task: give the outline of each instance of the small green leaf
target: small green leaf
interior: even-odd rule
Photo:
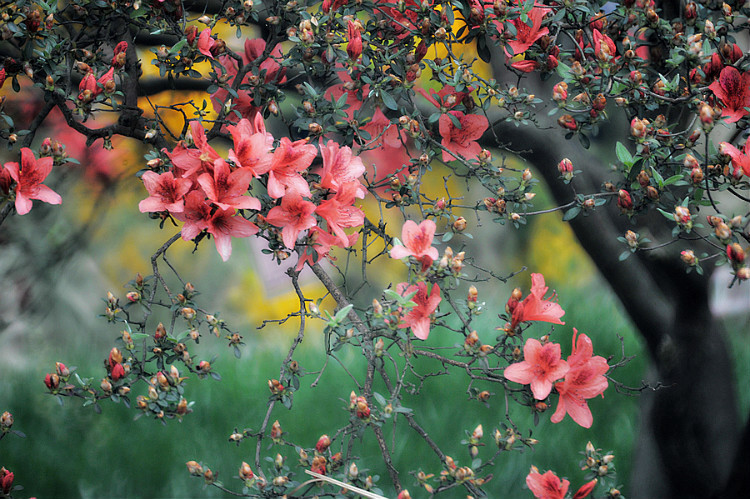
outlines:
[[[581,211],[581,207],[579,206],[574,206],[574,207],[568,210],[564,215],[562,219],[564,221],[569,221],[575,218]]]

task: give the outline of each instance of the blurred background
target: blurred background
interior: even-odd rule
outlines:
[[[60,207],[36,203],[30,215],[9,217],[0,228],[0,411],[9,411],[26,438],[8,437],[0,443],[0,464],[15,472],[15,481],[26,488],[18,497],[221,497],[225,495],[187,474],[184,463],[193,459],[211,467],[230,488],[241,489],[234,477],[242,461],[253,461],[254,447],[249,440],[238,447],[227,439],[237,429],[257,429],[262,422],[268,397],[267,380],[276,376],[298,324],[295,320],[260,327],[264,319],[281,319],[299,307],[295,293],[283,272],[297,263],[294,257],[278,266],[254,239],[233,240],[233,256],[223,265],[211,242],[204,242],[195,253],[193,244],[179,241],[169,251],[170,260],[199,291],[201,306],[215,311],[245,338],[240,360],[224,344],[208,336],[200,345],[199,356],[218,359],[212,364],[223,380],[190,379],[186,399],[196,402],[190,415],[165,426],[145,418],[134,421],[136,411],[105,401],[101,415],[73,400],[58,401],[47,394],[42,380],[57,360],[75,368],[82,376],[104,377],[103,363],[121,328],[101,318],[107,290],[124,300],[124,284],[137,274],[150,275],[150,255],[179,229],[166,224],[163,230],[136,206],[147,194],[134,174],[141,168],[143,151],[131,144],[114,140],[114,150],[106,151],[99,142],[87,149],[76,136],[62,134],[52,125],[48,133],[65,144],[69,155],[79,161],[56,169],[47,183],[64,197]],[[640,339],[611,292],[557,213],[536,217],[520,229],[502,228],[486,220],[469,219],[468,234],[452,239],[451,246],[501,276],[527,268],[504,285],[496,281],[476,284],[485,310],[477,324],[480,337],[489,342],[502,322],[498,317],[514,286],[528,292],[531,272],[543,273],[549,286],[557,291],[567,321],[553,335],[568,355],[573,326],[592,337],[596,354],[620,360],[622,336],[626,355],[635,359],[612,375],[623,384],[638,388],[646,377],[648,358]],[[490,497],[524,497],[524,481],[531,464],[571,479],[573,491],[585,480],[578,461],[587,442],[614,454],[620,483],[628,484],[638,428],[639,397],[617,392],[611,384],[604,397],[590,400],[595,425],[587,431],[567,418],[557,426],[549,423],[550,412],[541,415],[538,426],[527,408],[512,407],[511,418],[540,442],[535,450],[501,455],[485,489]],[[480,450],[480,457],[494,454],[491,432],[505,420],[503,393],[495,386],[482,387],[494,392],[489,407],[467,398],[467,380],[458,373],[428,378],[420,396],[404,402],[423,420],[433,439],[460,464],[471,463],[466,446],[459,442],[479,424],[484,426],[486,448]],[[270,419],[278,419],[289,439],[312,447],[322,433],[330,434],[349,420],[348,395],[353,388],[344,369],[331,361],[316,389],[310,387],[316,375],[306,376],[294,398],[294,410],[277,407]],[[750,348],[747,310],[742,310],[744,295],[735,298],[717,285],[713,301],[730,334],[739,387],[750,381]],[[397,467],[439,474],[440,464],[430,449],[398,420],[398,439],[391,442]],[[305,371],[316,373],[325,363],[321,322],[311,321],[296,358]],[[405,280],[405,268],[398,262],[389,262],[370,274],[372,290]],[[373,439],[366,439],[359,472],[384,475],[380,456]],[[34,116],[35,102],[28,89],[8,105],[17,105],[18,116]],[[301,279],[306,297],[317,299],[326,293],[311,274]],[[361,359],[352,351],[343,350],[340,358],[351,372],[362,373]],[[453,346],[454,339],[444,330],[433,328],[429,342]],[[413,477],[401,478],[414,497],[425,496]],[[391,235],[400,235],[401,218],[395,214],[388,219]],[[270,456],[280,452],[294,461],[294,449],[281,447],[263,451]],[[553,205],[544,192],[534,201],[539,210]],[[750,408],[750,393],[740,391],[741,413]],[[537,337],[549,331],[549,326],[537,324],[529,332]],[[445,497],[464,497],[466,491],[456,488]],[[380,219],[375,206],[367,206],[370,219]],[[333,311],[332,300],[323,300],[321,308]],[[163,94],[153,100],[166,102],[175,96]],[[360,297],[365,305],[380,292]],[[435,171],[440,186],[445,172]],[[441,253],[447,244],[436,243]]]

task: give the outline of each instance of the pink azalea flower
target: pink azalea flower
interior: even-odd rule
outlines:
[[[557,408],[550,421],[557,423],[563,419],[567,412],[576,423],[589,429],[594,421],[586,400],[601,394],[607,389],[608,381],[604,375],[610,369],[605,359],[600,356],[593,356],[593,347],[590,338],[584,334],[579,335],[576,340],[577,330],[574,328],[573,343],[573,350],[567,361],[569,369],[563,382],[556,383],[555,387],[560,396]]]
[[[555,301],[556,297],[554,293],[549,299],[545,299],[544,297],[548,290],[542,274],[535,273],[531,275],[532,279],[532,285],[530,294],[512,310],[512,318],[511,327],[515,327],[518,323],[528,321],[541,321],[556,324],[565,324],[559,319],[565,313],[561,306]]]
[[[409,220],[404,223],[402,230],[402,239],[403,245],[394,246],[390,252],[391,258],[398,259],[402,259],[411,256],[415,257],[422,264],[423,270],[431,265],[433,261],[439,258],[438,250],[432,246],[433,239],[436,228],[435,222],[431,220],[424,220],[418,225],[413,221]]]
[[[234,144],[234,149],[230,149],[228,156],[230,160],[239,166],[248,169],[256,177],[268,172],[271,167],[273,142],[273,136],[265,131],[262,115],[257,115],[254,122],[242,118],[237,125],[229,125],[227,128],[232,137]]]
[[[340,246],[346,247],[349,242],[349,236],[344,232],[343,228],[360,227],[364,224],[364,213],[358,208],[352,206],[355,200],[355,195],[357,188],[360,184],[356,181],[352,181],[342,185],[334,197],[321,202],[314,211],[326,221],[329,231],[336,235],[338,238]]]
[[[749,136],[746,142],[742,151],[741,151],[729,143],[723,141],[720,145],[720,149],[722,153],[730,156],[733,167],[734,165],[733,176],[738,178],[740,170],[747,176],[750,176],[750,138]]]
[[[184,197],[192,187],[191,179],[175,178],[171,171],[160,174],[152,171],[146,171],[141,178],[145,187],[149,193],[149,197],[143,200],[139,204],[139,209],[142,213],[168,211],[172,213],[178,213],[184,211]]]
[[[254,197],[242,195],[247,191],[253,176],[253,172],[245,168],[240,168],[230,171],[229,165],[222,159],[217,159],[214,163],[213,175],[206,173],[201,174],[197,180],[209,200],[224,210],[231,208],[260,210],[261,206],[260,201]]]
[[[543,345],[536,339],[529,338],[524,345],[524,360],[510,365],[504,371],[504,375],[508,380],[523,384],[530,384],[534,399],[543,400],[549,395],[555,381],[565,376],[569,369],[568,363],[561,359],[561,345],[550,342]]]
[[[282,227],[282,239],[286,247],[290,249],[294,248],[300,232],[317,225],[316,219],[313,215],[317,207],[311,202],[303,199],[302,194],[298,191],[294,189],[288,189],[282,198],[281,205],[271,209],[266,217],[267,222],[277,227]]]
[[[344,184],[356,183],[356,196],[359,198],[364,198],[367,191],[365,187],[358,180],[366,170],[362,161],[358,156],[354,155],[351,149],[347,146],[341,147],[334,141],[330,140],[320,148],[323,162],[323,168],[321,174],[321,186],[335,192]]]
[[[200,189],[196,189],[189,192],[184,199],[184,211],[174,214],[174,217],[179,220],[185,222],[181,230],[181,236],[183,240],[188,241],[192,240],[208,227],[208,221],[211,216],[211,205],[205,200],[205,195]]]
[[[197,48],[200,53],[209,58],[213,60],[213,56],[211,50],[216,43],[216,42],[211,36],[211,28],[205,28],[200,34],[198,38]]]
[[[727,123],[733,123],[749,113],[743,108],[750,107],[750,70],[741,74],[737,69],[732,66],[726,66],[721,72],[718,80],[714,81],[709,87],[713,92],[721,101],[723,105],[722,112],[722,116],[727,118]]]
[[[558,476],[551,470],[541,475],[536,467],[532,466],[530,472],[526,478],[526,484],[537,499],[564,499],[570,484],[569,480],[563,479],[562,482]]]
[[[425,340],[428,338],[430,330],[431,316],[437,308],[441,300],[440,293],[440,289],[437,283],[434,283],[428,296],[427,285],[425,282],[421,281],[414,285],[408,285],[408,283],[399,283],[397,286],[397,292],[402,295],[406,295],[411,293],[417,291],[416,295],[412,299],[416,304],[402,320],[398,327],[403,328],[410,327],[415,336],[420,339]]]
[[[238,215],[234,216],[235,210],[233,209],[223,210],[218,208],[206,222],[207,226],[206,231],[213,236],[217,250],[223,261],[227,261],[230,256],[232,251],[231,242],[231,237],[248,237],[258,232],[258,227],[253,223]]]
[[[51,204],[62,204],[61,196],[42,183],[50,173],[53,166],[53,157],[48,157],[36,159],[31,149],[24,147],[21,151],[21,167],[15,162],[6,163],[3,168],[16,183],[15,194],[15,207],[18,214],[23,215],[29,212],[32,207],[32,200],[36,199]]]
[[[307,197],[311,196],[308,183],[299,173],[308,168],[317,154],[317,150],[314,145],[308,144],[306,140],[300,140],[293,142],[286,137],[281,137],[279,146],[274,151],[269,171],[267,188],[269,196],[275,199],[284,196],[287,189],[293,189],[301,195]]]
[[[451,111],[450,114],[456,118],[461,127],[456,126],[453,120],[446,114],[441,115],[439,119],[439,130],[442,137],[442,145],[451,151],[462,156],[467,159],[475,159],[481,150],[480,146],[476,140],[480,138],[489,126],[487,118],[481,115],[473,114],[466,115],[462,112],[458,111]],[[443,150],[442,157],[443,161],[450,161],[456,159],[453,155]]]

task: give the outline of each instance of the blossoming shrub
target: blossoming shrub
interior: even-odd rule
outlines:
[[[18,92],[21,80],[29,80],[45,104],[24,130],[4,110],[2,137],[21,160],[4,162],[0,175],[1,219],[30,212],[34,199],[57,205],[64,199],[41,182],[70,158],[46,139],[33,151],[37,132],[53,110],[90,143],[120,135],[136,139],[148,147],[139,176],[145,191],[137,208],[170,233],[122,298],[108,293],[102,317],[116,328],[115,345],[103,355],[103,371],[85,378],[59,361],[43,380],[48,392],[58,398],[75,397],[98,410],[106,400],[134,407],[138,415],[164,421],[189,417],[192,408],[183,388],[188,377],[221,379],[211,361],[193,353],[202,335],[220,337],[240,356],[243,337],[215,313],[205,309],[185,270],[172,267],[166,253],[180,238],[202,251],[210,238],[223,261],[231,259],[233,238],[260,237],[269,266],[276,263],[298,297],[298,331],[276,376],[263,382],[268,389],[266,418],[228,437],[252,456],[237,465],[237,481],[220,482],[218,472],[196,459],[186,458],[188,473],[233,494],[261,497],[336,494],[344,487],[364,495],[375,488],[373,477],[359,472],[357,445],[362,438],[376,441],[389,485],[401,498],[409,497],[405,472],[429,495],[461,487],[471,496],[481,496],[501,453],[538,444],[507,415],[515,403],[538,416],[557,403],[551,422],[561,422],[566,415],[585,428],[595,422],[587,401],[608,389],[612,369],[627,361],[594,355],[594,339],[607,331],[581,333],[561,320],[565,310],[539,273],[532,273],[530,293],[513,290],[492,331],[475,328],[481,287],[512,278],[479,266],[468,242],[481,222],[522,226],[530,216],[557,210],[569,221],[611,204],[629,218],[661,212],[675,241],[703,241],[707,252],[682,251],[687,270],[703,271],[701,261],[730,263],[734,282],[750,278],[745,260],[748,218],[731,200],[747,200],[746,152],[710,134],[724,125],[740,131],[747,123],[747,63],[733,35],[741,30],[731,6],[686,4],[684,19],[664,20],[651,0],[631,0],[599,7],[585,2],[363,1],[205,3],[202,14],[189,12],[181,2],[81,2],[49,5],[24,1],[2,8],[2,37],[13,50],[3,59],[0,80]],[[534,210],[536,180],[530,169],[509,167],[505,155],[524,152],[524,130],[545,130],[544,115],[555,116],[563,134],[586,148],[615,114],[631,126],[616,146],[611,175],[598,192],[576,191],[574,163],[561,157],[556,167],[573,200],[550,210]],[[312,375],[294,356],[310,321],[320,321],[325,330],[325,353],[336,362],[339,349],[356,350],[367,366],[329,389],[338,391],[348,423],[329,429],[313,448],[291,439],[272,416],[279,406],[295,410],[295,395]],[[444,372],[422,372],[414,363],[422,356],[466,377],[471,399],[505,408],[505,418],[492,432],[494,449],[487,448],[481,424],[468,435],[469,460],[460,463],[430,436],[429,421],[403,404],[406,394],[417,394],[424,379]],[[584,466],[593,473],[572,497],[619,497],[611,454],[602,455],[591,445]],[[394,463],[388,441],[402,431],[415,432],[434,453],[436,463]],[[162,117],[168,110],[152,103],[147,115],[138,100],[166,87],[177,90],[203,89],[206,99],[172,103],[167,109],[183,116],[178,126]],[[532,468],[526,483],[536,497],[565,497],[571,481]],[[319,297],[307,297],[299,285],[300,272],[309,268],[336,303],[336,311],[321,310]],[[374,290],[367,277],[390,259],[402,261],[402,278]],[[646,238],[628,230],[621,258],[650,249]],[[474,58],[495,62],[497,74],[488,79],[472,70]],[[505,394],[504,401],[472,388],[477,381],[495,384]],[[156,82],[142,77],[146,53],[160,74]],[[539,97],[524,88],[532,80],[553,82]],[[429,343],[436,333],[454,338],[454,347],[439,348]],[[118,118],[109,125],[92,126],[88,120],[110,112]],[[0,478],[3,494],[10,495],[14,474],[5,469]],[[564,361],[558,337],[572,338],[573,350]],[[302,471],[329,482],[321,492]],[[709,211],[708,230],[697,218],[698,209]],[[289,460],[277,449],[293,447],[296,458]],[[455,193],[456,179],[467,188]]]

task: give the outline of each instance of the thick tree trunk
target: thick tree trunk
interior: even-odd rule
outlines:
[[[726,486],[740,435],[733,371],[727,344],[721,327],[708,308],[708,277],[686,272],[679,258],[679,243],[657,251],[638,253],[622,262],[617,258],[626,248],[615,239],[629,229],[648,235],[655,243],[667,241],[672,236],[659,234],[657,227],[664,226],[663,218],[650,225],[647,215],[633,226],[612,203],[586,216],[580,216],[570,222],[574,233],[614,291],[646,341],[653,365],[653,378],[663,384],[663,388],[644,395],[640,434],[632,483],[627,495],[632,498],[705,498],[721,492]],[[577,192],[597,192],[605,179],[601,161],[594,152],[582,150],[576,141],[565,141],[560,134],[511,130],[502,130],[510,142],[523,144],[529,152],[523,156],[539,168],[558,203],[569,203],[573,198],[570,188],[559,181],[556,163],[564,157],[569,157],[584,174],[574,181]],[[514,140],[513,134],[523,134],[523,141]],[[750,490],[743,490],[741,495],[750,497]]]

